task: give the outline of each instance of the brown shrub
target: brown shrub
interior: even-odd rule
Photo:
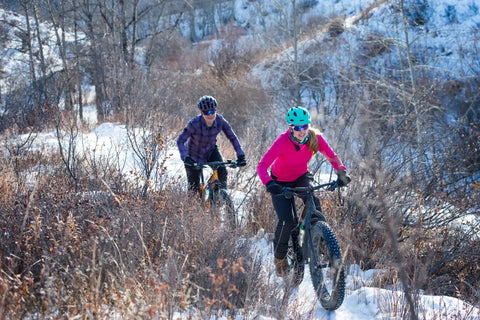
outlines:
[[[2,273],[0,283],[3,294],[2,307],[7,317],[32,312],[48,315],[56,310],[63,316],[95,314],[99,316],[108,314],[108,310],[115,310],[125,317],[155,313],[167,314],[169,310],[196,307],[200,310],[234,309],[243,306],[251,287],[257,281],[259,272],[248,257],[247,242],[239,243],[235,233],[230,233],[218,225],[218,219],[203,209],[196,199],[189,198],[184,193],[171,188],[151,195],[148,199],[135,197],[127,190],[114,195],[110,190],[76,194],[65,192],[60,178],[50,177],[32,194],[17,195],[11,207],[0,209],[2,237],[0,246]]]
[[[327,27],[328,33],[329,33],[331,37],[337,37],[343,33],[345,29],[344,23],[345,23],[344,19],[342,18],[337,18],[331,20]]]

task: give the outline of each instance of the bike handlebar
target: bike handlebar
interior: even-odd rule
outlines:
[[[326,190],[329,191],[333,191],[338,187],[338,181],[336,180],[330,182],[314,186],[302,187],[284,187],[283,195],[287,198],[291,198],[295,193],[310,192],[326,187],[325,191]]]
[[[238,166],[236,161],[229,159],[228,159],[224,161],[215,161],[203,163],[202,164],[198,163],[194,163],[194,165],[190,165],[193,167],[198,168],[203,168],[209,166],[215,168],[217,168],[222,165],[225,165],[231,168],[237,168]]]

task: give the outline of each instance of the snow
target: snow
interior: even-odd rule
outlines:
[[[11,90],[21,87],[31,79],[28,78],[29,72],[29,60],[27,51],[22,49],[22,42],[19,36],[27,30],[24,17],[10,12],[0,8],[0,20],[2,26],[6,26],[7,34],[3,36],[6,40],[5,47],[0,50],[0,62],[1,70],[9,77],[0,76],[0,88],[2,91]],[[62,69],[62,64],[57,51],[56,40],[55,29],[50,23],[40,23],[41,35],[44,42],[42,47],[44,56],[49,63],[47,73],[50,74]],[[75,41],[72,33],[64,33],[65,41],[70,42]],[[32,35],[32,47],[37,49],[38,45],[37,38]],[[34,20],[32,18],[30,22],[32,30],[36,29]],[[37,70],[40,70],[39,66],[39,62],[37,59]],[[84,37],[80,33],[78,37]]]

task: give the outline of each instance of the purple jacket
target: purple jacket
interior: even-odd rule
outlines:
[[[217,142],[217,135],[222,131],[232,144],[238,156],[240,155],[244,155],[244,151],[242,149],[237,137],[233,131],[230,125],[221,115],[217,113],[214,123],[211,127],[207,127],[206,123],[202,115],[199,115],[189,121],[188,125],[183,130],[177,140],[177,144],[182,161],[189,155],[195,162],[201,163],[205,163],[213,150],[214,150]]]

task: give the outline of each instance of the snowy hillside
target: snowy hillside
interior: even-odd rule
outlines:
[[[344,31],[334,40],[329,32],[323,31],[316,37],[301,42],[299,46],[303,63],[312,64],[317,60],[328,61],[329,68],[333,72],[361,64],[366,46],[374,40],[384,49],[368,57],[367,63],[373,65],[380,74],[387,59],[394,59],[402,51],[406,51],[408,47],[420,67],[432,72],[432,76],[452,78],[475,77],[480,71],[478,63],[478,55],[480,32],[480,2],[475,0],[468,1],[442,0],[434,3],[421,5],[419,0],[416,7],[405,7],[405,21],[398,6],[382,1],[321,1],[309,11],[309,15],[331,17],[339,16],[344,18]],[[264,84],[269,87],[280,86],[275,71],[279,66],[292,59],[293,53],[291,47],[284,54],[256,67],[259,71],[254,71],[262,79]],[[345,55],[316,56],[315,46],[331,46],[332,41],[338,41]],[[407,1],[406,5],[415,1]]]
[[[26,21],[24,16],[0,8],[0,26],[5,33],[2,37],[3,42],[0,54],[0,71],[3,71],[3,75],[0,79],[0,90],[4,94],[10,91],[20,88],[31,81],[29,74],[31,66],[28,50],[29,45],[34,49],[34,54],[32,58],[36,68],[40,69],[40,61],[39,57],[40,53],[37,38],[30,35],[31,39],[31,44],[27,43],[28,32],[33,32],[28,28],[36,28],[34,20],[30,20],[31,25],[27,26]],[[48,62],[47,76],[62,69],[60,54],[58,50],[56,34],[52,24],[45,22],[40,22],[40,29],[42,33],[40,36],[43,41],[41,54],[45,57]],[[65,32],[64,36],[66,42],[74,41],[73,35]]]

